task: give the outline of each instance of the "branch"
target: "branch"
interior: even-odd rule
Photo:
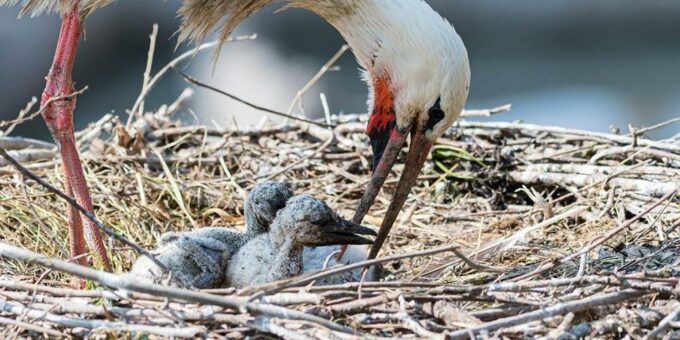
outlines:
[[[463,110],[461,113],[461,117],[489,117],[493,115],[501,113],[510,111],[512,108],[512,104],[507,104],[490,109],[470,110]]]
[[[448,339],[468,339],[481,332],[491,332],[503,328],[516,326],[528,323],[534,321],[541,320],[555,316],[578,312],[590,309],[594,307],[619,303],[634,298],[649,294],[651,292],[640,291],[633,289],[626,289],[619,292],[604,294],[575,301],[563,303],[559,303],[547,308],[510,317],[500,319],[477,326],[468,328],[453,332],[448,334]]]
[[[250,102],[228,93],[222,90],[215,87],[202,82],[195,78],[185,73],[177,68],[173,66],[172,69],[185,79],[188,82],[215,92],[223,95],[229,98],[247,106],[260,111],[295,120],[324,127],[334,128],[336,125],[330,125],[306,119],[285,113],[266,108]]]

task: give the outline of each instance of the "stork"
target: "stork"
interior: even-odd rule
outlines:
[[[201,289],[221,287],[226,269],[227,262],[240,248],[258,235],[269,232],[270,226],[278,211],[284,207],[293,194],[287,186],[281,183],[270,181],[258,183],[248,194],[244,203],[244,214],[246,221],[246,229],[242,234],[223,227],[206,227],[186,232],[167,232],[160,237],[156,248],[152,253],[182,284]],[[142,255],[133,265],[129,273],[133,277],[159,283],[167,277],[161,268],[149,258]]]
[[[353,223],[360,224],[383,186],[409,136],[410,144],[402,174],[381,224],[378,236],[369,254],[369,258],[374,258],[378,253],[418,177],[432,145],[456,120],[463,108],[469,91],[470,71],[467,52],[461,38],[450,23],[436,12],[423,0],[184,0],[179,12],[182,22],[178,39],[199,41],[206,37],[216,25],[222,42],[226,40],[235,27],[246,18],[265,7],[276,2],[283,2],[286,6],[307,9],[320,16],[337,29],[353,50],[369,88],[369,119],[367,130],[373,153],[372,176],[352,219]],[[64,15],[53,66],[48,76],[43,103],[49,103],[42,114],[59,147],[64,167],[67,191],[75,196],[78,202],[91,212],[92,206],[73,138],[72,113],[75,103],[74,98],[60,98],[74,92],[70,75],[84,17],[94,9],[110,3],[114,0],[25,0],[24,10],[43,11],[49,9],[58,10]],[[69,216],[72,255],[83,254],[81,219],[75,210],[71,209]],[[85,227],[88,245],[97,252],[106,264],[108,259],[98,231],[85,219]],[[18,0],[0,0],[0,5],[14,4]]]
[[[354,223],[360,224],[379,193],[410,134],[410,144],[403,171],[379,230],[377,238],[368,256],[371,260],[376,257],[417,179],[432,146],[459,116],[467,99],[470,81],[470,70],[466,48],[452,25],[435,11],[423,0],[286,0],[287,7],[298,7],[312,11],[337,29],[351,47],[363,71],[369,90],[369,119],[367,130],[373,153],[373,174],[352,219]],[[180,40],[190,38],[196,40],[203,39],[215,25],[221,24],[219,31],[221,40],[225,40],[236,26],[246,18],[277,0],[227,0],[213,1],[191,0],[185,2],[180,11],[182,21]],[[342,258],[346,246],[337,258]]]
[[[238,288],[267,283],[291,277],[299,274],[303,267],[303,255],[304,247],[308,247],[345,244],[371,244],[372,240],[359,235],[377,235],[372,229],[355,224],[340,217],[322,201],[306,194],[293,196],[286,204],[286,207],[278,211],[270,227],[269,232],[263,233],[250,240],[229,259],[226,269],[225,282],[227,286]]]

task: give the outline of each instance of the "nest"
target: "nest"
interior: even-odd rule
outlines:
[[[152,285],[70,264],[60,259],[68,259],[66,202],[36,178],[62,188],[60,163],[53,144],[17,137],[7,137],[15,125],[40,113],[28,114],[35,100],[12,122],[1,122],[0,149],[25,166],[24,171],[10,165],[10,157],[0,158],[0,289],[0,321],[7,337],[81,337],[88,336],[241,338],[274,336],[287,339],[377,337],[466,339],[471,337],[538,338],[631,337],[679,336],[680,235],[680,135],[662,142],[643,138],[645,132],[679,119],[625,135],[600,133],[518,123],[459,121],[438,141],[376,263],[383,265],[383,281],[316,286],[315,279],[349,267],[334,267],[322,272],[246,289],[188,290]],[[108,246],[116,274],[127,271],[138,256],[138,245],[149,249],[165,231],[187,231],[207,225],[243,229],[243,201],[249,189],[261,180],[272,179],[288,183],[296,193],[311,193],[348,217],[353,212],[370,177],[370,156],[365,135],[366,115],[326,116],[333,129],[312,123],[264,124],[254,129],[189,126],[175,119],[192,93],[188,89],[174,103],[144,114],[143,99],[164,72],[196,52],[187,52],[151,78],[147,70],[142,94],[131,110],[129,123],[109,114],[76,134],[98,218],[111,235]],[[398,164],[364,222],[379,226],[402,169]],[[88,290],[73,289],[73,275],[87,279]],[[494,114],[502,109],[467,113],[463,116]],[[205,43],[194,51],[213,46]]]
[[[108,278],[89,277],[90,290],[71,289],[69,268],[56,259],[25,261],[20,255],[1,261],[2,321],[14,335],[82,336],[100,334],[147,334],[172,337],[242,337],[266,334],[293,339],[362,336],[468,338],[471,334],[516,337],[642,336],[676,329],[678,284],[680,205],[677,193],[680,176],[680,143],[652,141],[635,134],[628,136],[587,132],[517,123],[475,122],[461,120],[436,145],[381,254],[385,281],[318,287],[309,276],[238,291],[232,289],[208,290],[191,296],[192,291],[144,291]],[[162,232],[189,230],[203,226],[243,227],[242,206],[246,192],[258,181],[272,179],[289,183],[296,193],[312,193],[349,217],[371,175],[363,115],[332,117],[333,130],[305,123],[269,125],[250,130],[185,126],[171,117],[181,107],[187,93],[176,103],[139,117],[128,128],[114,116],[107,116],[78,134],[87,177],[99,219],[122,237],[150,249]],[[4,242],[54,258],[67,258],[66,202],[9,166],[1,168],[0,221]],[[59,163],[51,144],[6,136],[1,143],[34,174],[53,184],[60,181]],[[364,222],[379,226],[401,170],[398,166]],[[108,244],[116,272],[127,271],[138,254],[111,238]]]

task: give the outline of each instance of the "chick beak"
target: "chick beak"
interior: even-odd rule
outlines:
[[[315,246],[342,245],[361,244],[373,244],[373,240],[360,236],[363,235],[376,236],[377,234],[374,230],[351,222],[343,219],[337,219],[337,221],[331,225],[327,225],[321,228],[322,232]]]

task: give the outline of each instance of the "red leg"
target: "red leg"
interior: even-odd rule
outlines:
[[[82,266],[88,266],[86,245],[83,234],[83,229],[81,217],[79,211],[74,207],[69,205],[67,216],[68,216],[69,234],[68,233],[70,256],[74,262]],[[77,288],[84,289],[86,286],[86,280],[74,277],[72,280],[72,285]],[[73,198],[73,191],[67,179],[64,184],[66,193]],[[64,177],[66,177],[64,171]]]
[[[88,211],[93,212],[93,207],[76,146],[73,125],[73,112],[76,102],[75,97],[58,99],[51,102],[52,98],[66,96],[74,92],[71,74],[81,32],[81,23],[77,4],[73,10],[63,16],[61,29],[52,66],[48,75],[45,89],[42,95],[43,117],[51,133],[59,148],[65,175],[67,192],[73,195],[79,204]],[[112,267],[99,231],[93,223],[84,216],[75,213],[75,209],[70,208],[69,215],[69,231],[71,251],[74,257],[83,254],[85,250],[82,244],[84,223],[85,239],[90,249],[94,251],[99,261],[110,272]]]
[[[74,207],[70,206],[68,211],[69,239],[69,243],[70,255],[75,259],[75,262],[83,266],[87,266],[87,260],[86,256],[81,256],[82,254],[86,254],[87,252],[86,246],[83,234],[83,229],[81,217],[79,211]],[[65,191],[69,196],[73,197],[73,191],[68,181],[65,181]]]

